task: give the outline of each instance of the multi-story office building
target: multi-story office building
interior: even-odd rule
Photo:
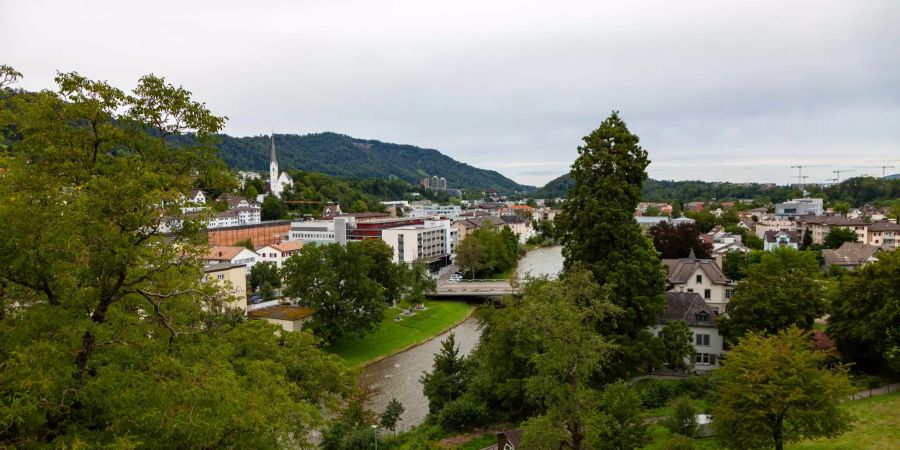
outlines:
[[[790,200],[786,202],[775,204],[775,215],[777,219],[782,219],[795,220],[807,216],[816,216],[824,213],[823,199],[819,198],[801,198]]]

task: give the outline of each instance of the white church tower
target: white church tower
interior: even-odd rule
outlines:
[[[292,181],[289,175],[285,172],[279,173],[278,162],[277,164],[274,137],[274,131],[271,138],[271,146],[270,167],[269,182],[270,192],[279,199],[285,187],[291,185]]]

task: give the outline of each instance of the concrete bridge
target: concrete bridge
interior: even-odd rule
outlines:
[[[466,280],[457,282],[453,282],[445,280],[438,280],[435,292],[428,296],[435,298],[450,297],[501,297],[507,295],[513,294],[517,292],[511,285],[509,281],[503,280]]]

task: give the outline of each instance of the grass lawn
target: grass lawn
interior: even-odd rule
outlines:
[[[847,402],[843,407],[847,408],[856,419],[853,429],[834,439],[823,439],[808,441],[787,446],[787,448],[801,450],[836,449],[891,449],[900,448],[900,391],[887,395],[872,397],[867,399]],[[670,433],[663,425],[655,424],[650,427],[650,432],[653,442],[644,449],[657,449],[664,448],[664,442],[670,437]],[[715,438],[701,438],[694,441],[695,449],[716,449],[721,448]],[[665,412],[661,409],[655,412]]]
[[[497,436],[493,433],[487,433],[478,438],[473,439],[462,445],[456,448],[456,450],[479,450],[489,446],[497,443]]]
[[[873,397],[866,399],[848,402],[844,405],[856,419],[852,430],[834,439],[821,439],[788,446],[792,449],[893,449],[900,448],[900,391],[886,395]]]
[[[426,310],[417,312],[412,316],[404,316],[400,322],[393,320],[401,311],[390,307],[385,311],[383,321],[375,332],[361,339],[337,343],[325,349],[343,358],[346,364],[351,367],[356,367],[374,359],[394,353],[410,346],[424,341],[444,331],[463,319],[474,307],[465,303],[448,301],[425,301]]]

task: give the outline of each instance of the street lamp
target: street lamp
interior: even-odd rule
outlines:
[[[375,432],[374,438],[375,444],[375,450],[377,450],[377,440],[378,436],[377,429],[377,425],[373,424],[372,423],[371,427]]]

